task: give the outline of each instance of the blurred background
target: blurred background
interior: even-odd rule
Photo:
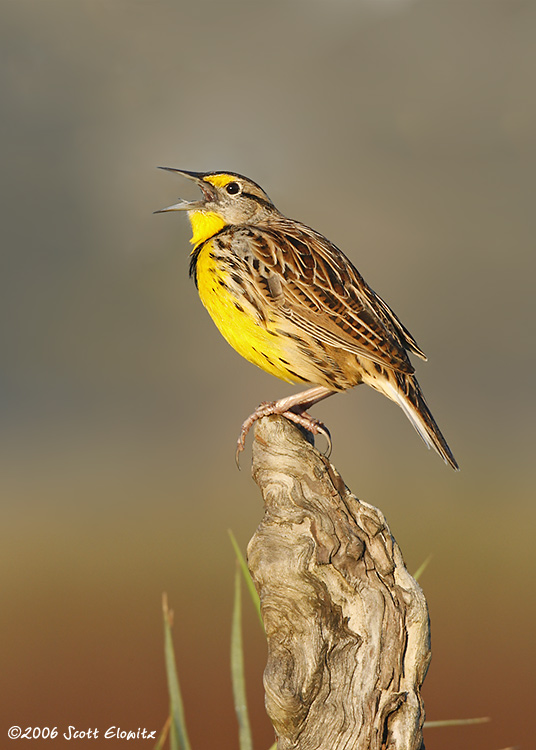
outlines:
[[[175,613],[174,639],[193,748],[238,748],[228,664],[234,557],[226,530],[231,528],[244,549],[262,516],[261,498],[249,475],[249,447],[238,473],[233,451],[240,423],[258,403],[295,390],[241,360],[217,333],[188,278],[189,229],[184,214],[152,215],[154,210],[196,194],[195,186],[155,166],[242,172],[262,185],[282,212],[315,227],[344,249],[372,287],[394,308],[429,356],[417,371],[429,403],[462,468],[457,475],[425,448],[398,407],[366,388],[358,389],[319,405],[314,413],[328,423],[334,439],[333,461],[357,496],[382,508],[412,572],[433,555],[422,580],[432,618],[433,660],[423,691],[429,720],[491,716],[490,725],[426,731],[427,748],[487,750],[529,745],[534,733],[526,702],[534,692],[534,520],[534,275],[536,124],[536,5],[528,0],[249,0],[3,0],[0,11],[2,192],[0,429],[1,523],[2,726],[110,727],[160,729],[167,715],[161,605],[164,590]],[[246,605],[245,630],[250,700],[256,749],[268,748],[274,739],[263,706],[264,643],[254,616]]]

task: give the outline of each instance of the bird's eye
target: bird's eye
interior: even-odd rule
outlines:
[[[227,184],[226,189],[228,193],[228,194],[235,195],[239,193],[240,189],[240,185],[236,182],[235,183],[234,181]]]

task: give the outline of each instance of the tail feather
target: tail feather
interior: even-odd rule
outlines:
[[[459,467],[447,443],[433,417],[429,409],[417,380],[413,376],[409,376],[403,373],[394,373],[396,377],[396,384],[387,378],[376,381],[372,386],[381,391],[400,406],[428,448],[432,448],[454,469],[458,471]]]

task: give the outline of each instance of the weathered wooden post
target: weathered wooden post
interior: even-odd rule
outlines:
[[[268,642],[268,660],[264,676],[267,711],[274,726],[280,750],[422,750],[424,713],[420,691],[431,656],[428,610],[422,590],[405,567],[402,555],[381,512],[352,495],[333,466],[309,443],[301,430],[282,417],[270,416],[256,422],[252,472],[264,499],[265,515],[248,547],[248,564],[259,594]]]

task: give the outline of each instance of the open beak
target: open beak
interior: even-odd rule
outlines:
[[[207,202],[215,198],[215,194],[212,185],[204,181],[203,178],[205,173],[182,170],[168,167],[158,167],[161,169],[182,175],[196,182],[200,188],[203,194],[203,200],[191,201],[181,200],[177,203],[156,211],[153,213],[159,213],[173,211],[194,210],[203,208]]]

